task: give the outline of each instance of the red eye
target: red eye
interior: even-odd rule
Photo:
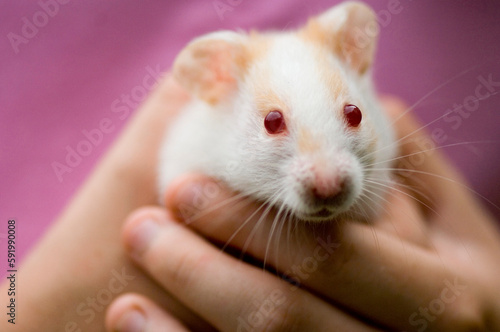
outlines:
[[[269,134],[277,134],[283,132],[286,128],[286,126],[284,118],[281,112],[279,111],[274,110],[274,111],[269,112],[265,118],[264,123],[266,129]]]
[[[357,106],[350,104],[344,106],[344,115],[347,122],[349,126],[354,127],[358,127],[361,122],[362,118],[362,114],[360,110]]]

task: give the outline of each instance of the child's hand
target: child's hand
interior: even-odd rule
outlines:
[[[104,315],[106,306],[120,293],[133,291],[144,294],[175,313],[178,318],[189,322],[192,328],[205,329],[206,325],[164,291],[133,264],[125,254],[120,242],[120,231],[127,215],[141,206],[158,204],[156,175],[158,151],[162,138],[175,116],[188,99],[187,94],[170,78],[166,78],[140,108],[58,219],[25,260],[20,268],[19,289],[16,299],[20,309],[16,325],[8,323],[7,318],[0,320],[0,331],[104,331]],[[5,278],[0,286],[0,299],[7,299],[9,284]]]
[[[500,237],[491,219],[478,204],[455,171],[429,143],[430,139],[419,130],[420,126],[407,114],[396,122],[402,142],[403,164],[410,165],[400,185],[389,193],[383,216],[369,225],[356,222],[334,223],[316,226],[278,222],[274,228],[274,214],[261,215],[263,210],[258,204],[236,198],[234,194],[209,179],[196,175],[186,176],[171,187],[167,197],[168,212],[158,209],[142,209],[131,216],[124,229],[123,238],[131,257],[168,291],[217,329],[223,331],[371,331],[383,329],[414,331],[487,331],[500,330]],[[107,323],[109,329],[120,324],[128,325],[125,313],[136,307],[147,326],[143,331],[156,331],[163,325],[176,320],[142,297],[131,295],[117,300],[108,312]],[[226,244],[261,261],[277,273],[267,272],[222,252],[201,237],[219,244]],[[387,107],[395,120],[406,108],[395,100],[386,100]],[[200,235],[175,222],[174,218],[181,218]],[[173,325],[171,331],[184,331],[182,325]],[[287,283],[276,275],[286,275]],[[415,194],[411,188],[419,188]]]

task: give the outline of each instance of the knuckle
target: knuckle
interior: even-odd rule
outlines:
[[[466,316],[456,317],[452,318],[452,322],[450,322],[450,326],[454,326],[453,331],[456,332],[481,332],[490,331],[486,327],[482,319],[478,314],[474,316]]]
[[[484,313],[476,299],[472,298],[463,294],[463,298],[450,308],[450,310],[447,310],[444,319],[446,325],[452,327],[454,332],[474,332],[489,331]]]
[[[355,257],[359,255],[358,248],[348,243],[343,243],[337,246],[332,253],[328,255],[328,256],[324,262],[319,262],[317,272],[319,275],[328,276],[328,278],[332,280],[342,278],[346,270],[350,265]]]
[[[204,275],[203,271],[207,265],[214,258],[210,255],[205,253],[197,254],[188,250],[186,250],[178,254],[172,263],[171,261],[169,274],[170,276],[170,280],[175,287],[180,287],[184,289],[189,289],[193,283],[197,280],[196,276]]]
[[[302,297],[287,296],[286,300],[282,303],[274,308],[272,314],[266,315],[263,320],[260,331],[265,332],[272,332],[285,331],[296,332],[309,330],[304,326],[307,321],[304,316],[304,309]]]

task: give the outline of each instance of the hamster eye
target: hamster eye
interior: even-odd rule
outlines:
[[[361,122],[362,118],[362,114],[360,110],[357,106],[350,104],[344,106],[344,115],[347,122],[349,126],[354,127],[358,127]]]
[[[264,120],[264,124],[266,129],[269,134],[277,134],[283,132],[286,128],[286,126],[283,114],[281,112],[277,110],[273,110],[267,114]]]

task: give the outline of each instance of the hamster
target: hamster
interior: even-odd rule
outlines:
[[[183,49],[174,62],[173,70],[174,78],[193,96],[165,138],[160,154],[159,179],[160,191],[164,192],[173,179],[184,173],[191,172],[201,173],[220,180],[232,189],[306,222],[319,222],[345,217],[368,220],[377,214],[391,180],[390,168],[397,151],[394,132],[376,97],[370,75],[370,69],[374,57],[378,28],[375,14],[370,8],[359,2],[344,2],[311,19],[302,28],[284,32],[249,32],[218,31],[196,38]]]

